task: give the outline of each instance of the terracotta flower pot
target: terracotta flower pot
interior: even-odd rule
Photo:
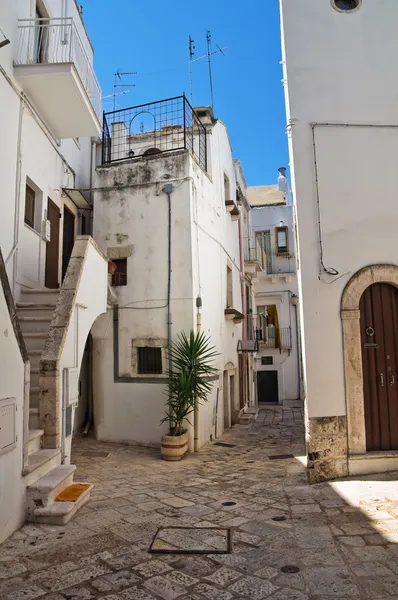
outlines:
[[[161,455],[162,459],[169,461],[177,461],[182,459],[186,453],[188,449],[188,433],[185,433],[179,436],[173,436],[165,435],[162,437],[161,448]]]
[[[108,273],[113,274],[115,273],[117,269],[117,265],[113,262],[112,261],[108,261]]]

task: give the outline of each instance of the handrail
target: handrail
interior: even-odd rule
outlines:
[[[18,65],[37,64],[52,64],[73,63],[75,66],[84,87],[98,117],[101,117],[101,89],[73,17],[57,17],[51,18],[18,19],[19,35],[17,53],[14,64]]]

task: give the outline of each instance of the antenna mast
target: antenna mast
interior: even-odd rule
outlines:
[[[122,72],[118,70],[118,71],[114,73],[113,97],[114,98],[113,107],[114,112],[116,109],[116,96],[121,94],[117,94],[117,88],[128,87],[136,87],[135,84],[131,84],[117,83],[118,79],[122,82],[122,76],[129,75],[135,75],[138,73],[136,72]],[[123,94],[123,91],[120,93]]]
[[[213,110],[214,108],[213,88],[212,77],[211,56],[211,34],[210,30],[206,30],[207,52],[208,63],[209,73],[210,92],[211,102],[211,106]]]
[[[192,66],[195,48],[194,41],[191,37],[191,35],[189,35],[189,61],[190,83],[190,99],[191,107],[193,104],[193,81]]]

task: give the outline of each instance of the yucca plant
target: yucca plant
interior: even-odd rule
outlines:
[[[184,421],[190,423],[189,417],[194,410],[196,405],[207,401],[212,385],[210,377],[217,374],[217,369],[212,365],[217,353],[211,343],[210,338],[203,332],[195,334],[191,329],[188,337],[184,332],[179,334],[176,341],[172,343],[169,356],[173,368],[167,373],[168,378],[167,391],[168,400],[167,404],[166,415],[162,422],[168,421],[170,425],[169,436],[177,436],[185,434]]]

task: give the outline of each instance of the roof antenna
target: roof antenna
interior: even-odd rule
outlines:
[[[207,54],[209,73],[210,94],[211,100],[211,106],[214,111],[213,85],[212,80],[211,54],[211,34],[210,30],[207,30],[206,32],[207,50]]]
[[[113,96],[114,99],[113,104],[113,109],[115,112],[116,108],[116,96],[121,94],[117,94],[117,88],[132,87],[136,87],[135,84],[124,84],[122,78],[122,76],[129,75],[135,75],[138,73],[136,72],[122,72],[118,70],[114,75]],[[119,79],[121,83],[116,83]],[[128,92],[132,90],[128,90]]]
[[[189,35],[189,60],[190,82],[190,101],[191,107],[193,104],[193,81],[192,66],[195,48],[194,41],[191,37],[191,35]]]

